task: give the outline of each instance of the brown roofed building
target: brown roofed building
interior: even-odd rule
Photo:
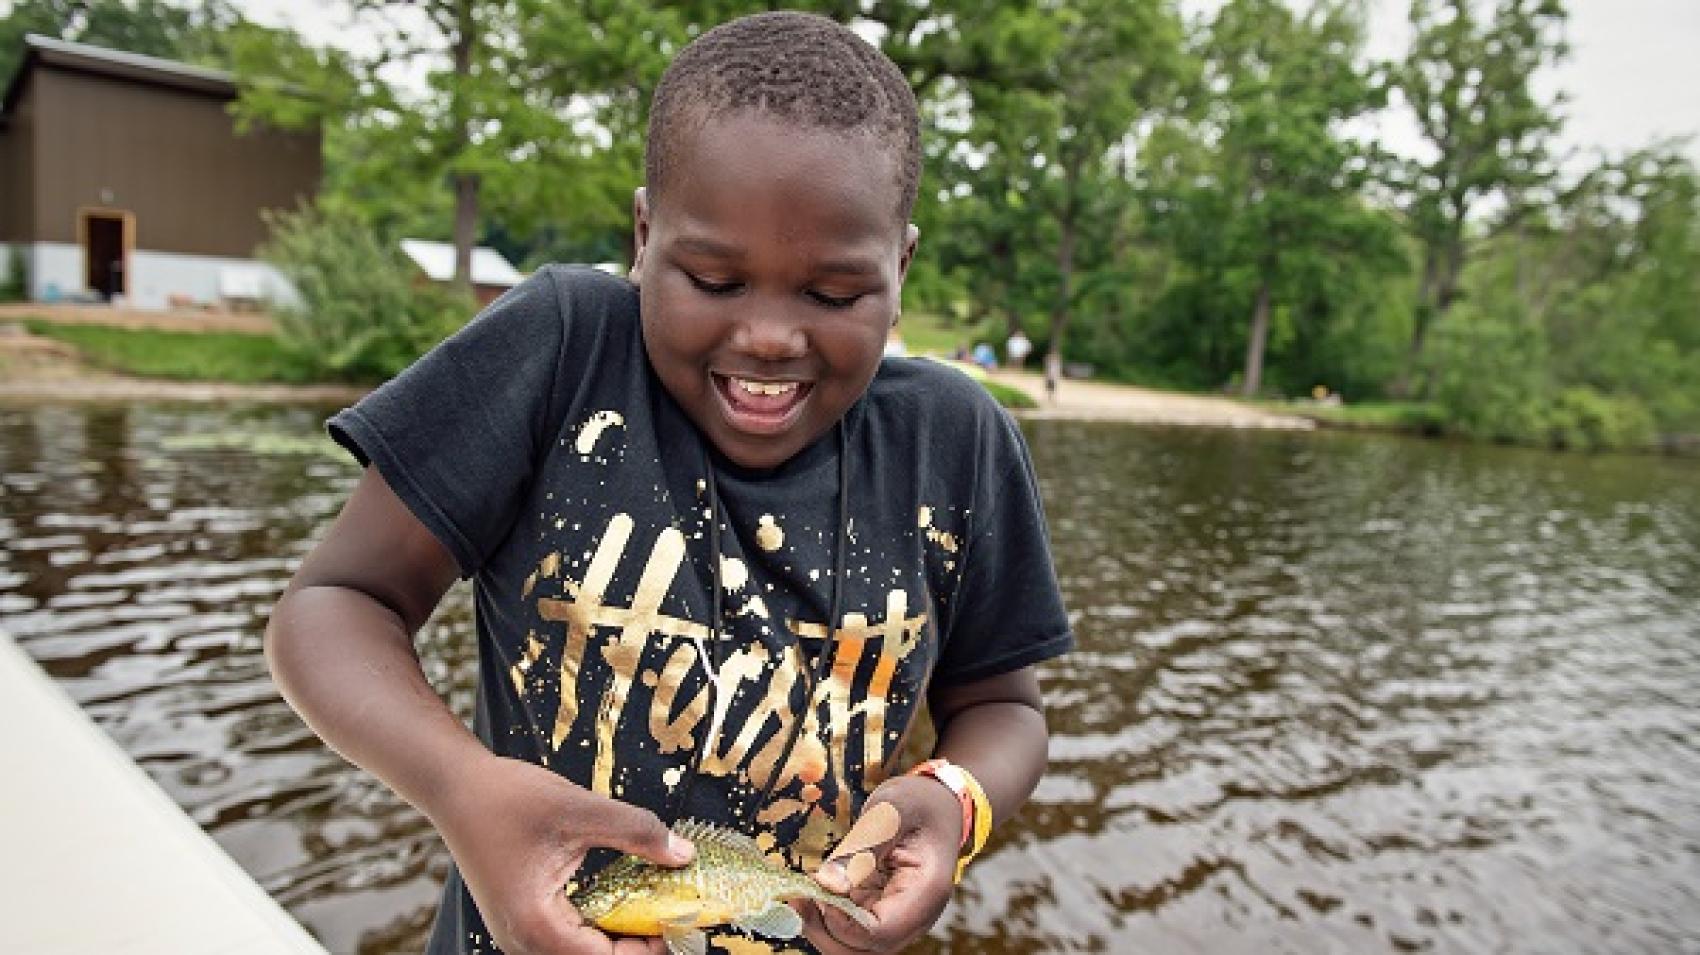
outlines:
[[[22,250],[31,298],[117,297],[144,309],[191,302],[214,303],[233,298],[293,298],[293,291],[275,270],[253,258],[266,233],[261,210],[293,207],[316,193],[322,171],[320,133],[258,129],[238,135],[228,108],[238,94],[229,74],[179,63],[30,35],[22,63],[0,99],[0,248],[0,274],[6,271],[13,247]]]

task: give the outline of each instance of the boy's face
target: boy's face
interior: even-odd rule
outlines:
[[[915,229],[899,221],[896,156],[863,134],[804,129],[753,113],[735,113],[681,133],[663,193],[650,198],[640,189],[635,204],[637,250],[630,278],[640,286],[644,337],[650,361],[665,387],[724,456],[743,467],[768,468],[779,465],[829,430],[863,393],[878,367],[889,328],[898,314],[901,286],[915,246]]]

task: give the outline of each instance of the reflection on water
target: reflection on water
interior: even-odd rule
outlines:
[[[1028,428],[1047,499],[1060,575],[1077,624],[1081,650],[1045,670],[1054,740],[1051,772],[1024,816],[1000,832],[924,952],[1565,950],[1668,951],[1700,947],[1700,714],[1690,702],[1700,694],[1700,471],[1691,462],[1571,456],[1356,436],[1174,432],[1041,421]],[[311,435],[323,410],[142,408],[0,408],[0,620],[167,790],[333,951],[405,952],[419,949],[445,863],[441,846],[419,815],[319,745],[274,694],[259,652],[264,618],[295,561],[353,483],[351,467],[316,455],[267,455],[167,438],[234,428]],[[473,664],[466,595],[459,591],[423,634],[432,679],[466,712]]]

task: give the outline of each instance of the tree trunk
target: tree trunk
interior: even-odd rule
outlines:
[[[1461,237],[1447,242],[1440,248],[1430,248],[1425,255],[1425,264],[1413,319],[1412,338],[1403,368],[1390,390],[1394,397],[1403,399],[1412,397],[1416,393],[1415,384],[1418,370],[1422,365],[1428,335],[1446,314],[1456,299],[1459,280],[1463,265],[1463,242]],[[1435,375],[1429,374],[1420,391],[1425,395],[1431,392]]]
[[[451,104],[451,114],[456,142],[455,157],[459,158],[471,147],[473,122],[464,92],[470,81],[473,57],[478,39],[478,25],[473,15],[472,4],[466,0],[457,0],[455,7],[456,34],[452,44],[452,58],[456,78]],[[476,173],[458,171],[451,174],[455,202],[453,227],[454,267],[453,282],[457,287],[468,290],[472,287],[471,264],[473,248],[477,238],[481,179]]]
[[[1248,343],[1242,392],[1245,398],[1255,397],[1260,390],[1265,350],[1268,336],[1271,305],[1269,281],[1265,279],[1260,283],[1254,308],[1250,338]]]
[[[453,237],[455,254],[453,283],[462,288],[471,288],[471,263],[473,247],[476,241],[479,215],[480,176],[470,173],[458,173],[453,176],[455,200],[455,213]]]
[[[1050,322],[1047,367],[1060,367],[1062,344],[1070,316],[1070,304],[1076,233],[1075,223],[1071,214],[1059,220],[1059,238],[1057,256],[1058,288]]]

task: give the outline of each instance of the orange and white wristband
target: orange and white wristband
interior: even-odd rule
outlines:
[[[951,790],[958,800],[962,815],[962,838],[958,863],[953,880],[959,883],[968,864],[985,846],[992,824],[992,814],[989,802],[981,785],[965,768],[942,757],[935,757],[919,764],[909,771],[909,775],[920,775],[934,778]]]

